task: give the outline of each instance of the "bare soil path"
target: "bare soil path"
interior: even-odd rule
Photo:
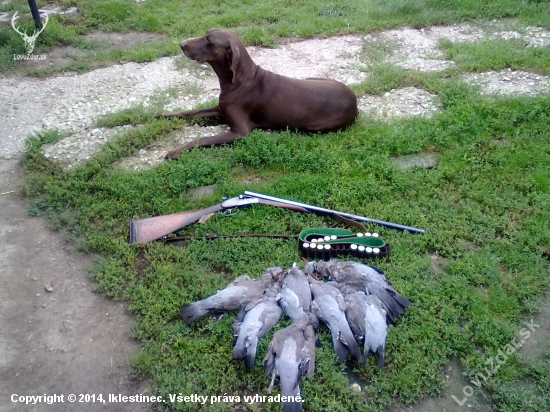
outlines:
[[[88,273],[93,257],[70,251],[65,245],[62,234],[48,229],[43,218],[28,216],[26,200],[19,194],[24,172],[16,160],[0,160],[0,285],[0,412],[15,411],[143,411],[147,405],[132,403],[106,404],[81,402],[72,403],[67,401],[68,394],[103,394],[104,398],[111,394],[132,395],[138,393],[148,393],[147,385],[131,370],[132,359],[138,349],[138,342],[131,338],[132,320],[122,303],[105,299],[94,293]],[[28,405],[12,401],[12,395],[23,396],[65,394],[65,402],[48,405],[44,402]]]

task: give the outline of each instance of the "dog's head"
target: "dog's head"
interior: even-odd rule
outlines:
[[[229,30],[219,29],[209,29],[203,37],[192,38],[182,41],[180,45],[185,56],[200,63],[208,63],[214,67],[226,65],[233,72],[233,80],[235,80],[238,64],[242,54],[247,52],[236,33]]]

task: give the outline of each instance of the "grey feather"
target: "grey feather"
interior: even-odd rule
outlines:
[[[311,303],[311,293],[308,280],[304,272],[297,268],[295,262],[293,267],[286,271],[282,280],[282,285],[280,305],[282,306],[286,314],[294,321],[303,313],[309,311]]]
[[[180,310],[180,314],[184,318],[186,323],[189,324],[203,316],[209,313],[216,312],[237,310],[241,305],[256,301],[261,298],[265,290],[274,280],[278,273],[283,270],[280,268],[268,268],[259,279],[252,279],[247,275],[239,276],[225,288],[217,293],[202,300],[185,305]]]
[[[280,381],[282,396],[295,396],[300,394],[299,380],[301,375],[312,376],[315,368],[315,334],[313,328],[310,323],[310,318],[309,314],[305,313],[301,315],[289,326],[276,332],[271,341],[266,355],[263,361],[265,375],[271,374],[271,380],[268,390],[271,394],[275,379],[278,375]],[[302,410],[302,402],[285,402],[283,405],[283,412],[297,412]]]
[[[364,343],[364,350],[363,355],[365,360],[369,352],[378,353],[379,357],[379,366],[384,367],[384,359],[385,343],[387,335],[386,313],[380,300],[374,295],[366,295],[362,292],[355,292],[345,296],[347,307],[346,315],[350,326],[357,340]]]
[[[348,350],[358,361],[363,361],[363,356],[359,350],[345,315],[346,305],[343,295],[337,288],[317,280],[310,276],[309,278],[310,286],[313,295],[312,312],[314,314],[330,328],[334,349],[340,361],[344,362],[347,356]]]
[[[237,339],[232,354],[232,359],[240,359],[245,358],[247,367],[251,369],[254,365],[258,340],[268,332],[279,320],[282,314],[282,309],[278,304],[280,284],[276,282],[254,305],[244,313],[241,320],[238,316],[235,322],[239,324],[237,335]],[[234,332],[237,328],[234,325]]]
[[[382,368],[385,363],[385,345],[387,334],[386,312],[383,308],[380,300],[372,295],[366,296],[367,303],[367,310],[365,318],[364,356],[366,357],[369,351],[374,353],[378,353],[379,357],[379,367]]]
[[[311,270],[324,275],[333,280],[337,281],[339,290],[345,295],[360,291],[368,295],[374,295],[378,297],[387,313],[388,323],[393,322],[396,317],[404,313],[406,308],[410,305],[410,301],[396,291],[380,269],[375,267],[356,262],[328,261],[330,262],[316,262]]]

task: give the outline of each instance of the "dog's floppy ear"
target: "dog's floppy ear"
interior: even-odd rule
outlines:
[[[229,47],[227,49],[227,57],[230,69],[233,75],[232,78],[232,82],[235,82],[236,77],[237,73],[237,68],[240,58],[240,45],[238,41],[231,39]]]

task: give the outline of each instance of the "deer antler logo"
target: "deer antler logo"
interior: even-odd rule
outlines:
[[[44,21],[41,29],[35,32],[30,36],[25,32],[27,31],[22,32],[16,27],[15,23],[18,18],[18,12],[16,11],[13,16],[11,22],[13,28],[16,32],[20,34],[25,43],[27,51],[27,54],[31,54],[35,46],[35,42],[38,36],[45,28],[48,22],[49,18],[48,14],[44,14]]]

